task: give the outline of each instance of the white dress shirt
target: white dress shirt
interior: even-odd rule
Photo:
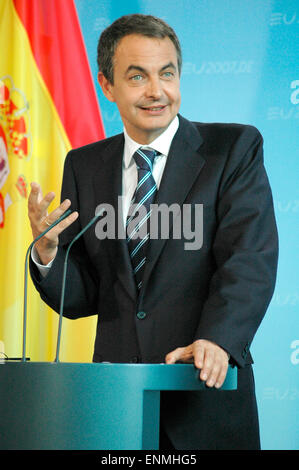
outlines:
[[[153,175],[158,189],[159,187],[173,138],[179,126],[179,120],[177,115],[164,132],[149,145],[144,146],[136,142],[129,137],[125,129],[124,130],[124,136],[125,140],[122,170],[122,203],[124,222],[124,227],[125,225],[130,205],[137,183],[138,178],[137,167],[133,155],[138,148],[147,148],[154,149],[161,154],[155,158],[153,166]],[[39,269],[42,276],[45,276],[52,264],[53,260],[48,264],[44,265],[40,264],[39,257],[34,247],[31,254],[33,260]]]
[[[124,226],[125,226],[130,204],[137,184],[138,176],[137,167],[133,155],[139,147],[146,149],[154,149],[161,154],[155,158],[153,165],[153,176],[158,189],[159,188],[171,144],[179,125],[178,117],[176,116],[165,131],[149,145],[141,145],[131,139],[124,128],[124,134],[125,140],[123,161],[122,174],[122,185],[123,207]]]

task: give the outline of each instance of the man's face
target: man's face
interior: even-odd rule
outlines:
[[[131,138],[141,144],[149,144],[165,130],[178,112],[181,100],[179,86],[180,84],[176,48],[169,38],[158,39],[133,34],[124,37],[117,46],[114,57],[114,81],[113,85],[99,72],[98,79],[106,97],[117,104],[125,128]]]

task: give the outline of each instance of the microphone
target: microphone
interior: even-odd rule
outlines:
[[[93,225],[103,214],[106,209],[102,208],[89,222],[74,238],[70,243],[67,249],[65,257],[62,281],[61,299],[60,301],[59,320],[57,340],[56,355],[54,362],[59,362],[59,356],[61,337],[61,333],[63,313],[64,301],[65,293],[66,277],[68,258],[70,250],[73,244]]]
[[[26,254],[25,261],[24,284],[24,290],[23,313],[23,345],[22,362],[26,362],[26,345],[27,323],[27,308],[28,276],[28,261],[31,250],[35,243],[46,234],[50,230],[64,219],[72,212],[69,208],[66,212],[53,223],[47,227],[47,229],[42,232],[39,236],[35,238],[28,248]]]

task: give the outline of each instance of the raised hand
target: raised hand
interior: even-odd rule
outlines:
[[[55,194],[52,192],[47,193],[43,198],[43,196],[40,184],[32,182],[31,185],[31,191],[28,200],[28,214],[32,230],[33,238],[35,238],[39,235],[50,225],[62,215],[71,205],[71,201],[67,199],[62,202],[56,209],[49,213],[48,212],[48,207],[55,198]],[[39,256],[41,263],[45,265],[55,258],[57,251],[59,234],[73,223],[78,217],[78,212],[75,211],[63,220],[52,229],[36,243],[35,247]]]

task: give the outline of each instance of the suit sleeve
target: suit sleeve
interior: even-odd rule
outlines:
[[[99,280],[91,262],[86,262],[87,255],[82,238],[77,241],[73,245],[68,258],[67,277],[64,301],[64,316],[71,318],[77,318],[96,314],[97,312],[99,285]],[[73,224],[60,235],[58,251],[48,274],[42,278],[35,264],[30,259],[30,272],[32,280],[42,299],[54,310],[59,313],[63,270],[66,251],[68,244],[81,229],[79,218]],[[77,193],[76,180],[72,165],[72,150],[67,156],[65,162],[61,197],[61,201],[67,198],[71,200],[71,207],[72,211],[80,211],[79,201]]]
[[[235,363],[242,367],[251,360],[248,354],[250,345],[270,302],[275,286],[278,252],[278,239],[271,192],[263,161],[263,138],[255,128],[248,126],[244,133],[235,144],[223,174],[217,207],[218,224],[213,246],[213,252],[217,268],[210,282],[209,293],[202,312],[195,339],[209,339],[229,352]]]

